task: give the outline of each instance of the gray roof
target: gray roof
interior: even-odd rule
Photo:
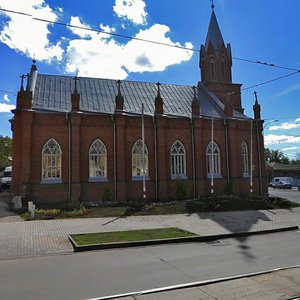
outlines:
[[[211,17],[210,21],[207,35],[205,45],[205,50],[207,51],[209,44],[210,41],[215,50],[219,50],[224,43],[223,39],[214,11],[212,11]]]
[[[71,94],[74,90],[74,77],[38,74],[37,75],[33,91],[33,109],[50,111],[67,112],[71,111]],[[97,113],[114,113],[115,107],[115,98],[117,94],[117,80],[78,77],[77,84],[77,90],[80,95],[80,110],[84,112]],[[157,83],[136,82],[123,80],[121,83],[121,93],[124,98],[124,111],[128,113],[141,113],[142,102],[144,105],[144,113],[148,115],[154,115],[154,103],[157,92]],[[192,86],[167,84],[160,84],[160,93],[164,103],[164,114],[168,115],[183,116],[190,117],[192,113],[191,105],[194,95]],[[196,90],[196,94],[200,102],[200,114],[207,117],[226,118],[224,114],[224,105],[213,93],[209,91],[199,82]],[[248,118],[239,112],[234,111],[234,117],[239,118]]]

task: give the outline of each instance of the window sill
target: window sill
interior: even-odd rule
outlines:
[[[220,174],[213,174],[213,175],[212,177],[212,174],[207,174],[207,178],[211,179],[213,177],[213,179],[221,179],[224,177]]]
[[[60,184],[62,183],[62,179],[58,178],[46,178],[41,180],[41,184]]]
[[[106,177],[90,177],[89,180],[89,182],[108,182],[108,178]]]
[[[185,180],[189,178],[185,175],[171,175],[171,179],[174,180]]]
[[[250,174],[248,173],[243,173],[243,177],[246,178],[250,178]]]
[[[143,180],[143,176],[132,176],[132,181],[142,181]],[[150,180],[149,176],[145,176],[145,180]]]

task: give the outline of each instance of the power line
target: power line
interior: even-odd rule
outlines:
[[[18,14],[23,16],[30,17],[34,20],[38,21],[71,28],[75,29],[79,29],[93,32],[105,34],[113,36],[125,38],[158,45],[171,47],[174,48],[191,51],[195,52],[200,53],[200,50],[176,45],[169,44],[152,40],[144,39],[122,34],[114,33],[87,27],[83,26],[73,25],[66,23],[48,20],[47,19],[37,18],[30,14],[13,10],[9,10],[1,8],[0,7],[0,11],[8,12],[9,13]],[[263,62],[256,60],[257,61],[236,57],[232,57],[233,59],[246,62],[255,64],[259,64],[265,66],[294,71],[292,73],[282,76],[271,79],[267,81],[243,88],[240,90],[242,91],[250,89],[276,81],[284,78],[289,77],[298,73],[300,73],[299,69],[276,65],[272,63]],[[2,91],[4,92],[13,93],[9,91]]]
[[[289,77],[296,74],[300,72],[300,71],[296,71],[286,75],[274,78],[264,82],[260,83],[247,87],[241,89],[241,91],[250,89],[256,87],[270,83],[284,78]]]
[[[34,20],[38,21],[71,28],[84,30],[98,33],[101,33],[113,36],[120,37],[133,40],[155,44],[163,46],[171,47],[179,49],[191,51],[195,52],[200,53],[200,50],[192,48],[164,43],[152,40],[139,38],[128,35],[115,33],[113,32],[109,32],[84,26],[72,25],[67,23],[48,20],[43,18],[37,18],[30,14],[13,10],[9,10],[1,8],[0,7],[0,11],[2,11],[15,14],[19,14],[27,17],[31,17]],[[277,68],[294,71],[296,72],[295,74],[300,72],[300,69],[298,69],[282,66],[276,65],[272,63],[262,62],[258,60],[252,60],[243,58],[235,57],[231,57],[233,59],[246,62],[255,64],[259,64],[265,66]]]

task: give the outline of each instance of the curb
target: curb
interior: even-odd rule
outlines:
[[[267,234],[286,231],[299,230],[298,226],[291,226],[287,227],[282,227],[280,228],[248,232],[238,232],[226,234],[221,234],[209,236],[196,236],[180,238],[176,238],[153,240],[149,240],[129,242],[109,243],[100,244],[96,244],[81,246],[76,243],[69,234],[68,237],[74,249],[74,252],[79,252],[96,250],[113,249],[122,248],[137,247],[153,245],[158,245],[176,243],[206,242],[222,239],[237,237],[241,237],[262,234]]]

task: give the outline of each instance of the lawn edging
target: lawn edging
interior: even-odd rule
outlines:
[[[240,232],[231,233],[227,234],[222,234],[207,236],[197,236],[185,237],[162,239],[152,240],[134,241],[128,242],[106,243],[101,244],[79,245],[74,240],[71,235],[67,235],[72,245],[75,252],[79,252],[97,250],[124,248],[143,246],[155,245],[177,243],[205,242],[207,242],[222,239],[248,236],[262,234],[267,234],[279,232],[298,230],[298,226],[289,226],[287,227],[283,227],[272,229],[262,230],[258,231]]]

